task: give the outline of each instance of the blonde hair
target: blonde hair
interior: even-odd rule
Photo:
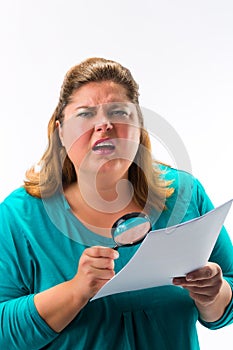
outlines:
[[[26,178],[24,185],[27,192],[33,196],[41,198],[52,196],[55,192],[60,191],[65,187],[77,181],[76,173],[73,164],[68,157],[65,149],[62,145],[58,134],[56,122],[64,119],[63,110],[69,103],[74,92],[82,86],[91,82],[111,81],[121,85],[126,89],[127,96],[131,102],[136,104],[141,127],[140,146],[134,161],[129,168],[128,177],[134,188],[134,200],[136,204],[143,208],[147,205],[161,211],[165,208],[165,200],[175,191],[170,186],[171,183],[164,180],[161,175],[161,171],[152,159],[150,139],[148,133],[143,126],[143,119],[138,100],[139,96],[138,87],[129,70],[118,63],[111,60],[107,60],[102,58],[90,58],[69,69],[65,77],[61,88],[59,102],[48,124],[48,146],[40,161],[40,170],[38,171],[33,167],[26,172]]]

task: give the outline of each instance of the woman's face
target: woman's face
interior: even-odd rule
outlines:
[[[103,82],[91,82],[78,89],[72,96],[71,101],[64,110],[64,120],[59,127],[59,131],[61,140],[66,149],[67,153],[77,172],[81,171],[87,174],[94,173],[95,175],[106,174],[117,180],[121,178],[127,178],[128,173],[128,169],[134,158],[137,152],[140,138],[140,129],[136,106],[130,102],[125,89],[122,85],[109,81]]]

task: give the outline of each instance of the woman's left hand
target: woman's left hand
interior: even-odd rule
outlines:
[[[220,292],[223,283],[222,270],[218,264],[209,262],[207,265],[197,270],[191,272],[186,275],[186,277],[177,277],[173,279],[173,285],[181,286],[189,291],[190,297],[195,301],[196,305],[204,307],[208,306],[214,302],[218,296]]]

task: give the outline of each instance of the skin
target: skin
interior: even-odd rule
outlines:
[[[61,332],[76,316],[87,303],[106,282],[114,276],[114,260],[119,256],[118,252],[110,248],[95,246],[85,250],[80,259],[77,273],[73,279],[62,283],[40,293],[36,294],[34,300],[36,308],[41,316],[54,331]]]
[[[140,130],[137,113],[135,107],[127,97],[127,93],[124,87],[118,84],[108,81],[99,83],[90,83],[82,87],[75,92],[72,97],[71,102],[64,110],[64,121],[62,125],[57,123],[61,140],[66,149],[70,159],[74,165],[78,180],[77,183],[73,184],[64,190],[65,195],[75,216],[93,231],[106,236],[110,236],[110,229],[113,223],[121,216],[129,212],[142,210],[132,202],[132,193],[128,181],[128,170],[137,152],[140,138]],[[108,104],[118,103],[129,103],[131,112],[129,117],[125,116],[113,120],[106,113]],[[115,149],[112,153],[100,154],[93,151],[93,145],[100,140],[109,139],[116,143]],[[82,116],[85,111],[86,114],[86,107],[91,108],[97,108],[96,113],[92,116]]]
[[[173,281],[174,285],[181,286],[189,291],[189,295],[194,301],[199,311],[201,318],[205,321],[209,322],[213,322],[219,319],[223,314],[227,306],[230,302],[232,297],[232,292],[230,287],[228,283],[224,280],[222,275],[222,271],[219,265],[214,263],[209,262],[206,266],[197,270],[191,272],[186,275],[186,277],[174,278]]]
[[[136,120],[133,125],[120,123],[114,124],[109,122],[103,114],[98,113],[88,127],[81,123],[78,136],[74,135],[70,138],[70,134],[74,128],[63,127],[57,122],[61,140],[67,150],[69,156],[75,167],[78,179],[77,184],[73,184],[63,191],[74,214],[89,227],[97,226],[101,229],[98,234],[109,235],[107,230],[117,218],[129,212],[142,210],[131,201],[124,207],[110,213],[98,210],[85,201],[79,186],[83,173],[87,176],[95,174],[98,168],[98,175],[96,181],[97,193],[107,202],[106,209],[117,197],[116,185],[119,180],[127,179],[129,166],[137,149],[140,134]],[[54,331],[60,332],[73,320],[80,311],[105,283],[114,276],[114,261],[120,255],[114,249],[97,246],[88,248],[84,251],[78,263],[77,273],[72,279],[35,295],[35,305],[40,315]],[[223,279],[221,269],[217,264],[209,263],[201,269],[189,273],[185,278],[174,278],[173,283],[187,289],[195,303],[203,320],[211,322],[215,321],[221,317],[232,296],[231,289],[227,282]],[[103,82],[101,83],[89,83],[75,92],[71,102],[65,109],[65,122],[69,123],[78,106],[94,106],[112,102],[128,102],[126,91],[123,87],[112,82]],[[105,137],[125,139],[130,140],[130,146],[136,145],[126,160],[107,154],[100,157],[91,151],[94,143],[98,140]],[[85,192],[87,197],[92,196],[93,186],[88,186],[89,181],[86,181]],[[124,151],[125,145],[119,145],[119,152]]]
[[[110,118],[106,115],[105,106],[107,103],[121,102],[131,103],[127,96],[125,88],[113,82],[106,81],[99,83],[90,83],[80,88],[73,94],[71,103],[64,109],[64,127],[59,126],[60,136],[70,158],[75,167],[76,172],[79,176],[80,171],[84,172],[86,176],[91,173],[96,173],[97,169],[101,179],[96,186],[101,187],[102,180],[105,180],[104,185],[104,190],[108,186],[109,180],[109,170],[114,177],[112,181],[114,184],[122,178],[127,178],[128,169],[137,151],[139,142],[140,132],[137,115],[134,110],[134,116],[128,118],[124,117],[119,119],[117,123],[113,123]],[[98,140],[108,138],[119,141],[114,154],[99,155],[92,151],[93,146]],[[99,106],[95,116],[82,116],[86,110],[84,107],[94,107]],[[127,159],[122,159],[122,153]]]
[[[117,195],[116,186],[119,180],[127,179],[129,167],[137,150],[141,131],[138,127],[138,120],[133,119],[128,123],[111,124],[105,115],[98,113],[88,126],[81,121],[78,134],[72,135],[71,140],[69,134],[74,130],[73,125],[68,125],[70,119],[80,106],[86,106],[90,107],[113,102],[129,102],[126,91],[123,87],[112,82],[104,82],[102,83],[89,83],[75,92],[71,102],[65,109],[65,122],[68,127],[63,127],[57,122],[61,141],[66,148],[69,156],[74,165],[78,179],[77,184],[72,184],[63,191],[75,215],[88,226],[98,223],[98,227],[111,227],[115,220],[128,212],[142,210],[131,201],[124,207],[112,213],[101,212],[90,206],[82,196],[79,185],[82,172],[87,176],[94,173],[99,169],[96,185],[99,194],[106,202],[106,211],[110,202],[115,200]],[[85,250],[79,261],[76,275],[70,280],[37,294],[34,299],[36,308],[41,316],[51,328],[58,332],[62,331],[75,317],[79,312],[104,284],[114,276],[114,261],[119,255],[116,250],[105,247],[94,246]],[[126,149],[130,151],[125,160],[114,155],[105,155],[101,157],[91,152],[94,142],[107,137],[131,141],[128,149],[125,143],[119,145],[119,149],[115,150],[120,153]],[[88,186],[89,182],[85,176],[85,193],[87,197],[93,195],[93,182]]]

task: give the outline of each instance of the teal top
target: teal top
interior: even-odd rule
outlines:
[[[197,308],[185,289],[171,285],[112,295],[89,302],[79,313],[75,319],[60,333],[53,331],[39,315],[34,304],[34,295],[53,286],[70,279],[76,274],[78,261],[84,249],[89,246],[96,245],[113,246],[113,241],[87,230],[72,213],[67,202],[62,194],[57,194],[46,200],[39,199],[29,195],[24,188],[20,188],[7,197],[0,206],[0,240],[1,244],[0,267],[0,349],[19,350],[55,349],[60,350],[112,350],[148,349],[167,350],[195,350],[199,348],[196,326],[197,320],[210,329],[217,329],[233,322],[233,300],[229,305],[221,319],[212,323],[203,322],[199,317]],[[167,209],[160,215],[154,211],[151,215],[153,220],[153,229],[161,228],[197,217],[214,208],[200,182],[188,173],[167,168],[164,176],[168,179],[173,179],[174,194],[167,200]],[[230,239],[225,229],[223,228],[209,260],[220,264],[225,278],[233,289],[233,251]],[[138,246],[119,248],[120,257],[115,262],[116,273],[124,266],[134,254]]]

